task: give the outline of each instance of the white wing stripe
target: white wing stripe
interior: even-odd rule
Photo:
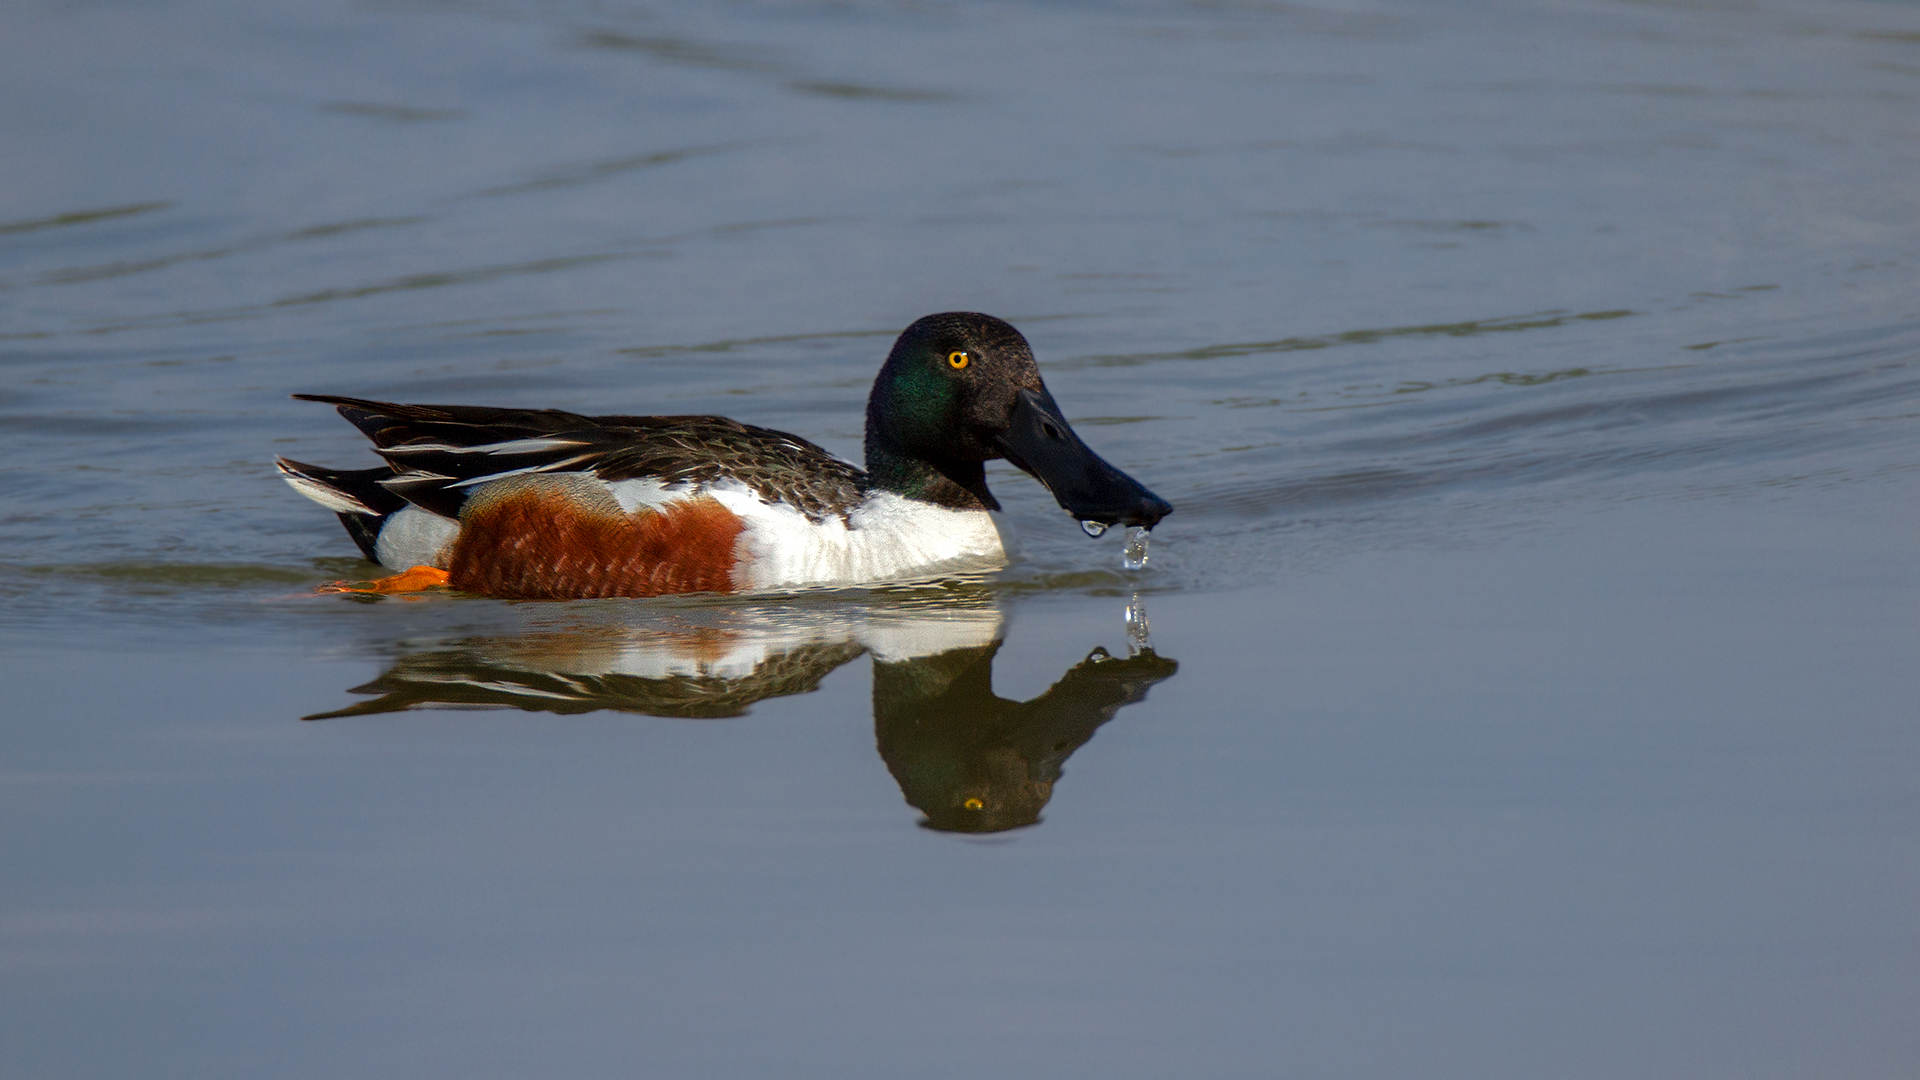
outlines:
[[[519,475],[560,470],[590,459],[594,454],[584,454],[565,460],[525,467],[469,478],[445,486],[453,488],[462,488],[475,486],[502,479]]]
[[[415,443],[384,448],[381,452],[386,455],[404,456],[410,454],[435,453],[500,455],[508,454],[539,453],[581,447],[589,444],[580,440],[552,438],[530,438],[467,446],[461,446],[445,443]]]

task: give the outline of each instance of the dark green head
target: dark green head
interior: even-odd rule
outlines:
[[[872,389],[867,408],[865,451],[868,472],[877,486],[915,498],[957,508],[999,509],[984,481],[984,462],[1002,457],[1040,480],[1076,519],[1151,527],[1173,509],[1169,504],[1089,450],[1069,426],[1044,385],[1028,343],[1016,329],[1000,319],[978,313],[952,312],[927,316],[910,325],[897,340]]]

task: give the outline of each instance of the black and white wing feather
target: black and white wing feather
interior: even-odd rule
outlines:
[[[395,474],[378,482],[382,488],[435,513],[455,518],[471,490],[490,481],[535,472],[589,471],[603,480],[652,479],[665,484],[710,482],[729,478],[745,484],[766,501],[788,503],[816,520],[848,513],[867,493],[866,474],[802,438],[713,416],[586,416],[555,410],[399,404],[325,395],[294,395],[300,399],[331,404],[369,438]]]

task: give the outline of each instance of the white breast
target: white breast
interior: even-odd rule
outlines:
[[[1005,565],[1005,549],[990,513],[947,509],[885,492],[873,492],[844,519],[833,515],[817,523],[790,506],[766,503],[742,483],[722,482],[707,486],[705,492],[743,520],[745,526],[736,546],[735,586],[743,589],[762,590],[805,586],[866,584],[917,579],[943,573],[988,571]]]

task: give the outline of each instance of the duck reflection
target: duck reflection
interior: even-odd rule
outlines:
[[[873,655],[873,711],[879,753],[909,802],[924,814],[923,826],[943,831],[989,833],[1035,824],[1051,796],[1067,759],[1123,707],[1143,700],[1151,686],[1174,675],[1178,665],[1151,650],[1137,603],[1128,609],[1129,649],[1123,658],[1096,646],[1040,696],[1025,702],[998,697],[992,689],[992,667],[1003,640],[1003,619],[985,590],[892,602],[839,605],[719,605],[651,608],[613,624],[591,624],[476,639],[403,657],[378,678],[350,691],[373,698],[308,720],[380,714],[419,708],[510,708],[566,715],[608,709],[662,717],[715,718],[741,716],[758,700],[814,691],[828,674],[864,653]]]
[[[873,696],[878,750],[908,801],[926,815],[923,825],[943,831],[998,832],[1036,823],[1062,772],[1063,763],[1122,707],[1143,700],[1150,686],[1173,675],[1178,665],[1146,648],[1122,660],[1097,647],[1037,698],[1022,703],[998,697],[992,690],[992,664],[1000,644],[952,650],[935,656],[892,662],[875,659]]]

